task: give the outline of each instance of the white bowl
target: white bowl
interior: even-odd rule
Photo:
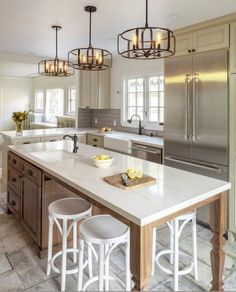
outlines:
[[[102,160],[97,160],[94,158],[92,158],[94,165],[99,168],[106,168],[111,166],[113,162],[113,157],[110,157],[110,159]]]

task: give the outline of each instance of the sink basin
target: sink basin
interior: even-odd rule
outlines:
[[[69,151],[61,150],[56,150],[52,151],[48,151],[36,152],[32,152],[31,155],[34,156],[39,159],[46,162],[55,162],[59,161],[66,160],[73,158],[73,153],[67,152]]]

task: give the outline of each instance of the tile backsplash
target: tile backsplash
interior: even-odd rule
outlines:
[[[135,128],[125,127],[121,125],[121,110],[119,109],[78,109],[78,127],[81,128],[91,127],[96,128],[108,127],[112,128],[117,131],[129,132],[134,133],[138,133],[138,129]],[[154,136],[163,136],[163,131],[143,129],[143,134],[146,135],[150,135],[152,132]],[[114,126],[114,121],[116,121],[116,126]]]

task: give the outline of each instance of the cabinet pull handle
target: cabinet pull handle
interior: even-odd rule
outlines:
[[[17,179],[14,177],[12,177],[12,182],[17,182]]]
[[[93,144],[93,147],[97,147],[97,145]]]
[[[94,138],[93,141],[95,142],[99,141],[98,140]]]
[[[12,200],[10,204],[11,206],[15,206],[16,204],[14,200]]]
[[[33,176],[33,171],[29,169],[28,170],[28,174],[31,176]]]

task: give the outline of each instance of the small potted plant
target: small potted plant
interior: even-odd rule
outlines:
[[[16,123],[16,135],[22,135],[24,121],[26,120],[28,116],[28,112],[24,111],[22,112],[13,112],[12,116],[12,120]]]

